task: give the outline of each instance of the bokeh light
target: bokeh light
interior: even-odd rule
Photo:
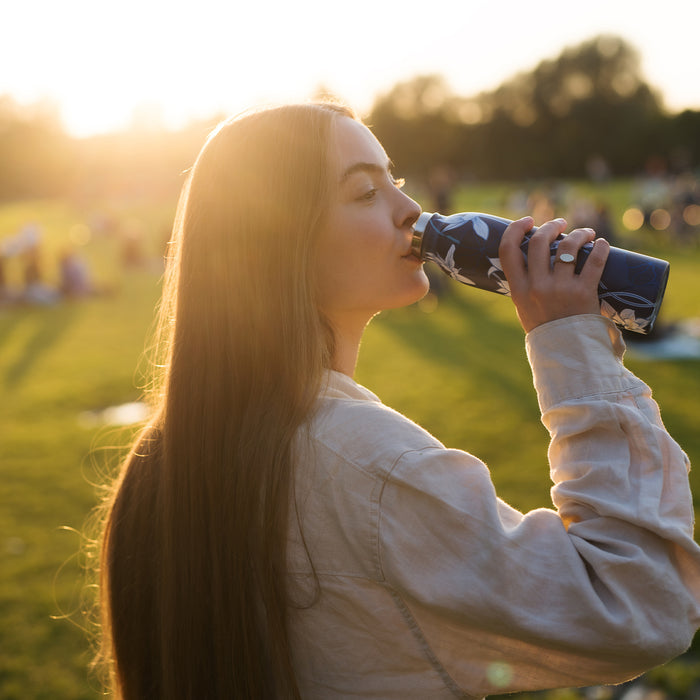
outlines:
[[[658,231],[664,231],[671,225],[671,216],[667,210],[659,208],[653,211],[650,216],[650,223],[653,228]]]
[[[686,224],[690,226],[700,226],[700,205],[694,204],[686,206],[683,212],[683,218]]]
[[[644,222],[644,216],[642,210],[632,207],[625,211],[622,217],[622,222],[626,229],[630,231],[636,231],[640,229]]]
[[[512,681],[513,675],[512,667],[507,662],[492,662],[487,668],[486,674],[489,681],[495,688],[504,688]]]

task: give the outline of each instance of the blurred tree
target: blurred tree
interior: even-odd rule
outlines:
[[[494,151],[500,144],[512,149],[513,156],[505,165],[509,176],[582,176],[592,156],[602,157],[614,173],[630,173],[642,167],[649,147],[656,139],[662,111],[659,99],[642,77],[638,52],[620,37],[600,36],[563,52],[558,58],[541,62],[532,72],[519,75],[492,92],[479,96],[480,111],[491,116],[482,136]]]
[[[668,159],[671,168],[677,171],[689,170],[700,165],[700,111],[685,110],[677,115],[672,115],[663,122],[663,151],[669,154]]]
[[[175,200],[185,179],[184,174],[193,164],[197,154],[208,134],[221,118],[215,117],[210,120],[195,122],[180,131],[168,131],[164,129],[145,129],[138,125],[126,131],[95,136],[75,142],[76,168],[79,174],[73,192],[84,200],[107,198],[124,198],[132,200]]]
[[[64,194],[70,190],[74,174],[72,168],[72,143],[64,132],[55,105],[44,101],[30,107],[19,106],[11,97],[0,97],[0,201],[37,196],[51,196]]]
[[[563,51],[558,58],[541,62],[533,71],[519,74],[492,91],[468,98],[454,96],[439,76],[422,76],[401,84],[377,100],[371,115],[375,130],[394,158],[412,171],[427,171],[435,161],[449,163],[459,170],[487,178],[511,178],[584,175],[592,157],[605,162],[612,173],[627,174],[639,170],[646,160],[650,149],[662,148],[668,139],[664,126],[667,120],[659,97],[643,78],[638,52],[620,37],[600,36]]]
[[[437,75],[423,75],[398,84],[389,92],[377,99],[367,120],[375,133],[395,162],[398,174],[409,174],[414,177],[420,177],[436,167],[455,166],[459,164],[459,150],[454,146],[460,141],[460,133],[463,128],[456,117],[455,108],[457,100],[444,79]]]
[[[678,171],[700,167],[700,112],[687,110],[676,115],[666,113],[659,95],[643,78],[638,51],[618,36],[600,36],[563,51],[558,57],[540,62],[533,70],[518,74],[495,89],[471,97],[456,95],[441,75],[421,75],[399,83],[375,101],[367,120],[394,160],[397,175],[408,175],[417,184],[444,194],[453,178],[522,179],[585,176],[590,173],[625,175],[640,173],[651,160]],[[134,197],[175,199],[183,180],[182,172],[190,167],[207,134],[222,116],[196,122],[177,132],[166,132],[150,112],[143,112],[131,130],[87,139],[74,140],[64,132],[55,106],[44,102],[28,108],[0,95],[0,200],[76,194],[87,199]],[[327,87],[318,86],[316,97],[333,95]]]

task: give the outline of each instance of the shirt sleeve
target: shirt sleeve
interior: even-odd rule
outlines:
[[[623,344],[618,330],[603,317],[584,315],[552,322],[534,329],[525,339],[544,423],[551,435],[549,454],[554,509],[538,509],[523,515],[497,498],[486,466],[468,453],[436,447],[403,453],[388,477],[381,496],[378,547],[382,575],[403,606],[412,630],[458,687],[475,696],[543,688],[622,682],[685,651],[700,623],[700,550],[693,539],[693,512],[688,480],[688,458],[665,430],[649,388],[622,365]]]

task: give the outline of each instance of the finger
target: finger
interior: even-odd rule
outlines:
[[[530,239],[528,246],[528,270],[531,277],[541,280],[545,278],[551,271],[551,245],[566,228],[566,222],[562,217],[548,222],[539,227]]]
[[[594,240],[595,236],[593,229],[588,228],[574,229],[572,232],[562,238],[558,245],[554,259],[554,268],[557,274],[572,274],[576,268],[576,263],[578,255],[582,247]]]
[[[607,240],[603,238],[599,238],[594,241],[593,246],[583,267],[580,274],[581,279],[587,284],[597,287],[600,281],[610,250],[610,246]]]
[[[527,277],[524,257],[520,246],[525,235],[533,228],[534,220],[530,216],[511,222],[504,232],[499,245],[499,257],[503,271],[511,287]]]

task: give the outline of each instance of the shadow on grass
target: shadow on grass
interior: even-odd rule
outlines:
[[[490,304],[484,304],[481,298],[470,299],[468,294],[454,293],[440,299],[436,310],[431,313],[422,313],[417,306],[411,309],[412,313],[387,314],[382,320],[383,327],[397,334],[428,361],[454,370],[456,374],[469,373],[479,387],[480,395],[507,396],[509,401],[525,408],[527,412],[536,411],[537,407],[531,376],[524,349],[524,333],[517,324],[496,317],[490,313]],[[508,300],[495,298],[496,302],[508,303]]]
[[[56,343],[67,331],[75,320],[78,311],[74,304],[59,304],[59,305],[41,308],[19,308],[14,310],[5,318],[0,326],[0,336],[2,344],[6,345],[12,342],[12,336],[21,332],[26,332],[26,337],[15,351],[16,359],[8,364],[4,372],[3,383],[6,389],[14,389],[32,368],[40,357]],[[30,326],[27,333],[26,326]]]

